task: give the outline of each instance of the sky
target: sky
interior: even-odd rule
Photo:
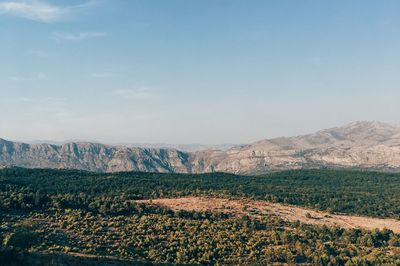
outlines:
[[[23,141],[34,140],[50,140],[59,141],[75,139],[113,143],[201,143],[206,144],[247,143],[267,138],[304,134],[358,120],[374,120],[392,123],[400,123],[400,1],[339,0],[335,1],[287,0],[66,0],[36,0],[32,1],[0,0],[0,138]]]

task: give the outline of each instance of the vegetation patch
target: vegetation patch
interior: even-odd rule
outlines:
[[[400,236],[390,229],[368,230],[360,228],[343,228],[283,219],[278,214],[262,215],[263,209],[249,205],[242,206],[243,215],[237,215],[233,212],[222,212],[211,209],[172,209],[161,206],[141,203],[137,200],[150,200],[154,203],[161,198],[192,196],[219,199],[228,199],[232,202],[257,200],[260,204],[266,200],[278,203],[289,203],[307,207],[313,221],[318,221],[316,211],[331,209],[327,215],[333,217],[339,212],[397,218],[399,197],[397,192],[400,176],[395,174],[344,171],[294,171],[254,177],[246,177],[216,173],[200,175],[192,175],[136,173],[98,174],[78,171],[56,170],[32,170],[16,168],[0,170],[0,251],[1,265],[16,259],[40,258],[44,260],[60,256],[64,258],[76,258],[78,254],[83,259],[118,260],[135,265],[136,261],[156,263],[234,265],[283,264],[352,265],[400,264]],[[226,209],[235,208],[227,204]]]

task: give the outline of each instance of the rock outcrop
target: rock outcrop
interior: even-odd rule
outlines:
[[[94,143],[69,143],[61,145],[41,144],[29,144],[13,142],[0,139],[0,167],[9,166],[17,166],[31,168],[62,168],[86,170],[101,172],[134,171],[159,172],[197,173],[218,171],[223,172],[246,174],[259,174],[271,171],[305,168],[332,167],[359,168],[400,171],[400,126],[393,125],[377,122],[355,122],[344,126],[320,131],[313,134],[287,138],[278,138],[261,141],[247,145],[237,146],[224,151],[220,150],[210,150],[190,152],[185,152],[174,149],[140,148],[136,147],[112,146]]]
[[[210,151],[193,153],[191,160],[194,164],[192,170],[194,172],[217,171],[246,174],[257,174],[272,171],[305,168],[332,167],[359,168],[382,170],[400,170],[400,126],[393,125],[377,122],[368,122],[362,121],[352,123],[345,126],[320,131],[313,134],[287,138],[279,138],[261,141],[248,145],[232,148],[226,152]]]
[[[16,166],[30,168],[76,169],[103,172],[132,171],[159,172],[186,172],[189,166],[188,157],[187,153],[172,149],[152,149],[119,147],[115,147],[94,143],[69,143],[61,145],[39,144],[30,144],[11,142],[0,139],[0,164],[4,166]]]

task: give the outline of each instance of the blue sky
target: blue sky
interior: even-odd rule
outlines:
[[[296,135],[357,120],[376,120],[399,124],[400,103],[400,1],[341,1],[193,0],[158,0],[28,1],[0,0],[0,137],[15,140],[49,139],[53,140],[82,139],[113,143],[117,142],[190,143],[245,143],[271,137]]]

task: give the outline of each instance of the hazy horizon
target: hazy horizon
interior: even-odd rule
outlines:
[[[301,134],[293,135],[284,135],[269,137],[262,138],[250,141],[246,143],[179,143],[157,142],[105,142],[93,139],[66,139],[62,140],[46,139],[9,139],[0,137],[0,139],[3,139],[7,141],[17,142],[31,144],[49,144],[60,145],[70,143],[77,143],[81,142],[96,143],[114,146],[121,146],[144,147],[154,147],[161,148],[159,147],[172,148],[182,148],[183,150],[188,149],[188,151],[195,150],[207,149],[212,148],[220,149],[224,150],[232,147],[250,144],[260,141],[269,139],[282,138],[299,137],[313,134],[321,131],[350,126],[355,123],[373,123],[384,124],[392,126],[399,126],[400,128],[400,123],[390,123],[382,121],[372,120],[358,120],[356,121],[352,121],[345,124],[339,125],[323,128],[313,131],[305,132]]]
[[[326,2],[304,1],[247,1],[231,0],[212,1],[152,0],[148,1],[96,0],[28,1],[0,0],[0,138],[22,141],[39,140],[65,141],[71,138],[105,143],[242,144],[273,137],[301,135],[361,120],[372,120],[398,124],[400,109],[399,71],[400,67],[400,1],[344,1]]]

